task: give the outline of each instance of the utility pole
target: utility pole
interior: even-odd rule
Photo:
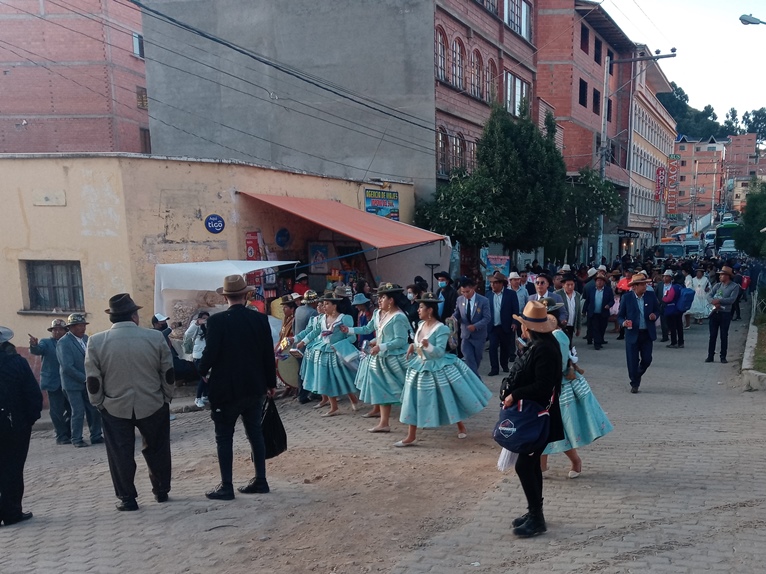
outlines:
[[[671,48],[671,54],[660,55],[659,50],[652,56],[640,56],[635,58],[619,59],[612,60],[607,54],[605,61],[601,113],[601,126],[600,167],[599,171],[601,180],[606,181],[606,171],[607,155],[610,151],[609,143],[607,140],[607,116],[609,99],[612,94],[609,93],[609,69],[612,64],[617,64],[648,61],[654,61],[665,58],[671,58],[676,57],[676,48]],[[602,212],[598,219],[598,231],[596,261],[600,262],[603,255],[604,231],[604,216]],[[639,72],[631,77],[631,81],[634,78],[642,72]],[[623,86],[613,93],[619,92]]]

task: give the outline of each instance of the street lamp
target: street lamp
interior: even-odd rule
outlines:
[[[744,15],[740,16],[740,22],[744,25],[751,25],[766,24],[765,22],[757,18],[752,16],[752,14],[748,15]]]

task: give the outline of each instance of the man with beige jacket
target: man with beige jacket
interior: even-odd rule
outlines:
[[[119,511],[133,511],[138,509],[136,488],[134,482],[136,467],[134,456],[135,428],[141,433],[143,441],[142,453],[146,461],[156,502],[167,502],[171,483],[171,468],[169,404],[172,398],[174,379],[173,365],[170,350],[161,332],[139,327],[138,310],[142,308],[136,305],[129,294],[123,293],[110,298],[107,312],[113,325],[109,330],[93,335],[89,340],[85,362],[87,388],[90,402],[101,411],[109,467],[116,494],[119,500],[116,506]]]

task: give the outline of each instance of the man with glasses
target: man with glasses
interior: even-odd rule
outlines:
[[[551,281],[550,276],[546,273],[541,273],[536,277],[534,285],[535,287],[535,293],[529,297],[530,300],[539,300],[541,301],[546,298],[552,298],[558,303],[564,303],[563,299],[559,294],[550,291]],[[562,325],[566,325],[569,319],[568,307],[566,305],[560,309],[559,316],[559,321]]]

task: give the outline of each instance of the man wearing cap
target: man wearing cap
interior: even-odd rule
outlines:
[[[238,488],[240,493],[269,493],[266,477],[265,448],[261,425],[262,410],[265,394],[273,395],[276,384],[276,372],[270,328],[266,315],[245,307],[247,293],[253,290],[239,274],[225,277],[223,286],[216,291],[225,297],[229,305],[228,310],[212,315],[208,321],[207,343],[199,368],[201,376],[209,373],[209,397],[211,405],[211,417],[214,423],[221,482],[216,488],[206,493],[207,498],[215,500],[233,500],[233,435],[236,422],[241,416],[251,447],[256,476],[246,485]]]
[[[60,367],[56,354],[56,348],[58,341],[67,333],[66,321],[62,319],[54,319],[47,330],[51,333],[51,337],[41,340],[29,335],[29,344],[30,354],[42,356],[42,363],[40,375],[40,388],[47,392],[48,397],[50,418],[54,427],[56,444],[61,445],[71,444],[71,408],[61,385]]]
[[[647,284],[651,281],[642,274],[635,274],[629,284],[632,289],[621,296],[617,322],[625,329],[626,356],[628,372],[630,380],[631,393],[638,393],[642,378],[652,361],[653,342],[656,338],[656,331],[655,322],[659,313],[659,304],[653,292],[647,291]]]
[[[309,276],[305,273],[301,273],[296,276],[295,283],[293,287],[293,292],[294,292],[301,296],[304,296],[306,292],[310,290],[309,283]]]
[[[705,362],[713,362],[714,358],[718,334],[719,330],[721,339],[720,354],[720,363],[727,363],[728,339],[728,333],[732,317],[732,306],[736,300],[740,289],[738,285],[732,281],[733,271],[730,266],[723,266],[719,274],[719,281],[713,285],[707,296],[708,302],[714,306],[709,318],[709,336],[708,353]]]
[[[587,285],[583,295],[584,303],[584,311],[587,315],[589,333],[592,338],[595,350],[600,350],[602,346],[607,343],[604,338],[609,316],[609,311],[614,302],[614,297],[612,289],[607,283],[607,278],[604,272],[597,272],[593,282]]]
[[[513,335],[516,329],[512,315],[519,315],[518,299],[515,293],[507,288],[507,278],[501,273],[497,272],[489,278],[491,290],[487,297],[489,304],[490,315],[489,332],[489,353],[491,369],[488,375],[493,376],[498,375],[501,366],[504,373],[509,371],[509,361],[515,360],[515,354],[511,352],[513,344]],[[500,357],[498,362],[498,348]]]
[[[438,308],[439,318],[443,321],[447,318],[453,316],[457,302],[458,294],[457,290],[453,287],[451,278],[448,272],[442,270],[434,274],[438,286],[437,295],[440,301]]]
[[[0,326],[0,522],[7,526],[32,518],[32,512],[22,512],[22,501],[24,490],[23,472],[28,453],[33,423],[40,418],[42,407],[42,394],[33,373],[26,359],[17,354],[15,346],[10,341],[14,335],[13,331],[6,327]],[[11,538],[7,544],[22,543]]]
[[[482,359],[485,343],[487,339],[487,331],[491,318],[491,313],[487,298],[477,293],[475,280],[464,276],[460,281],[461,295],[457,300],[456,307],[453,315],[460,325],[461,341],[461,347],[463,359],[468,367],[479,377],[479,367]]]
[[[84,418],[88,422],[91,444],[103,443],[101,415],[98,410],[89,403],[86,387],[85,359],[88,337],[85,333],[88,324],[83,314],[75,313],[68,316],[66,325],[69,331],[57,342],[56,352],[60,367],[60,373],[62,386],[71,407],[71,443],[76,447],[85,447],[89,445],[83,441],[83,430]]]
[[[135,429],[139,431],[143,440],[142,453],[147,464],[153,493],[157,502],[167,502],[171,484],[171,465],[169,405],[173,395],[174,377],[172,356],[162,334],[156,330],[139,328],[139,307],[128,293],[121,293],[110,298],[107,312],[112,326],[109,330],[94,334],[90,339],[85,360],[89,400],[102,413],[108,463],[113,484],[118,501],[116,508],[120,511],[138,511],[137,494],[134,482],[136,469],[135,456]]]

